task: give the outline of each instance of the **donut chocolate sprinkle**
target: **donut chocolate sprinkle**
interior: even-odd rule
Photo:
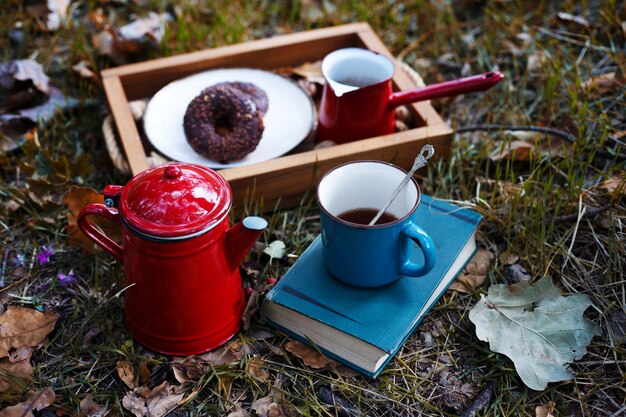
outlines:
[[[238,160],[244,157],[256,148],[261,138],[264,128],[262,113],[251,96],[232,85],[241,83],[221,83],[206,88],[190,102],[184,116],[183,125],[187,141],[195,151],[201,155],[219,162],[228,162]]]

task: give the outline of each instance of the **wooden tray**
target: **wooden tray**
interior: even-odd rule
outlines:
[[[384,54],[393,59],[386,47],[367,23],[354,23],[339,26],[280,36],[122,66],[102,71],[103,84],[115,124],[132,174],[136,174],[149,167],[146,150],[142,141],[139,128],[129,105],[130,101],[149,98],[170,82],[210,68],[244,67],[271,69],[299,66],[304,63],[317,61],[336,49],[347,47],[364,47]],[[350,143],[317,150],[305,151],[242,167],[228,168],[219,171],[229,182],[233,190],[235,211],[241,212],[245,205],[255,205],[265,212],[298,205],[305,193],[313,191],[321,176],[332,167],[351,160],[371,159],[388,161],[407,169],[411,167],[414,157],[425,143],[434,144],[438,158],[448,154],[452,131],[427,101],[409,106],[416,127],[402,132],[365,139]],[[416,87],[414,80],[398,67],[393,79],[395,90],[405,90]]]

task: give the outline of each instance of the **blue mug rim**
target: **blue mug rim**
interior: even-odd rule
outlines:
[[[365,229],[380,229],[393,226],[404,221],[414,213],[421,201],[421,190],[417,182],[413,176],[410,180],[416,186],[417,195],[415,203],[411,209],[402,217],[387,223],[370,225],[350,222],[342,219],[330,213],[320,201],[319,192],[319,186],[327,176],[331,174],[334,171],[344,166],[359,163],[376,163],[389,166],[402,172],[406,175],[408,171],[394,164],[388,162],[376,160],[358,160],[354,161],[349,161],[336,166],[327,171],[322,177],[319,182],[316,190],[316,194],[318,205],[325,214],[334,220],[349,227]]]

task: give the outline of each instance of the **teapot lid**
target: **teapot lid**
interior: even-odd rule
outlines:
[[[216,172],[206,167],[194,164],[171,163],[148,169],[138,174],[124,188],[119,199],[119,206],[122,217],[129,227],[140,233],[161,238],[179,238],[202,233],[214,227],[227,215],[232,203],[231,189],[227,181]]]

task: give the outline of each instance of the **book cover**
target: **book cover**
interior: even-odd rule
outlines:
[[[399,349],[427,312],[444,292],[471,257],[476,248],[475,233],[482,216],[474,211],[423,195],[418,210],[418,223],[432,238],[437,251],[437,261],[435,267],[427,275],[417,278],[403,277],[391,284],[381,288],[359,288],[347,285],[333,278],[327,271],[324,265],[319,237],[311,244],[278,283],[268,293],[264,302],[263,311],[270,324],[304,342],[314,345],[330,356],[370,376],[376,376]],[[421,256],[416,249],[416,256]]]

